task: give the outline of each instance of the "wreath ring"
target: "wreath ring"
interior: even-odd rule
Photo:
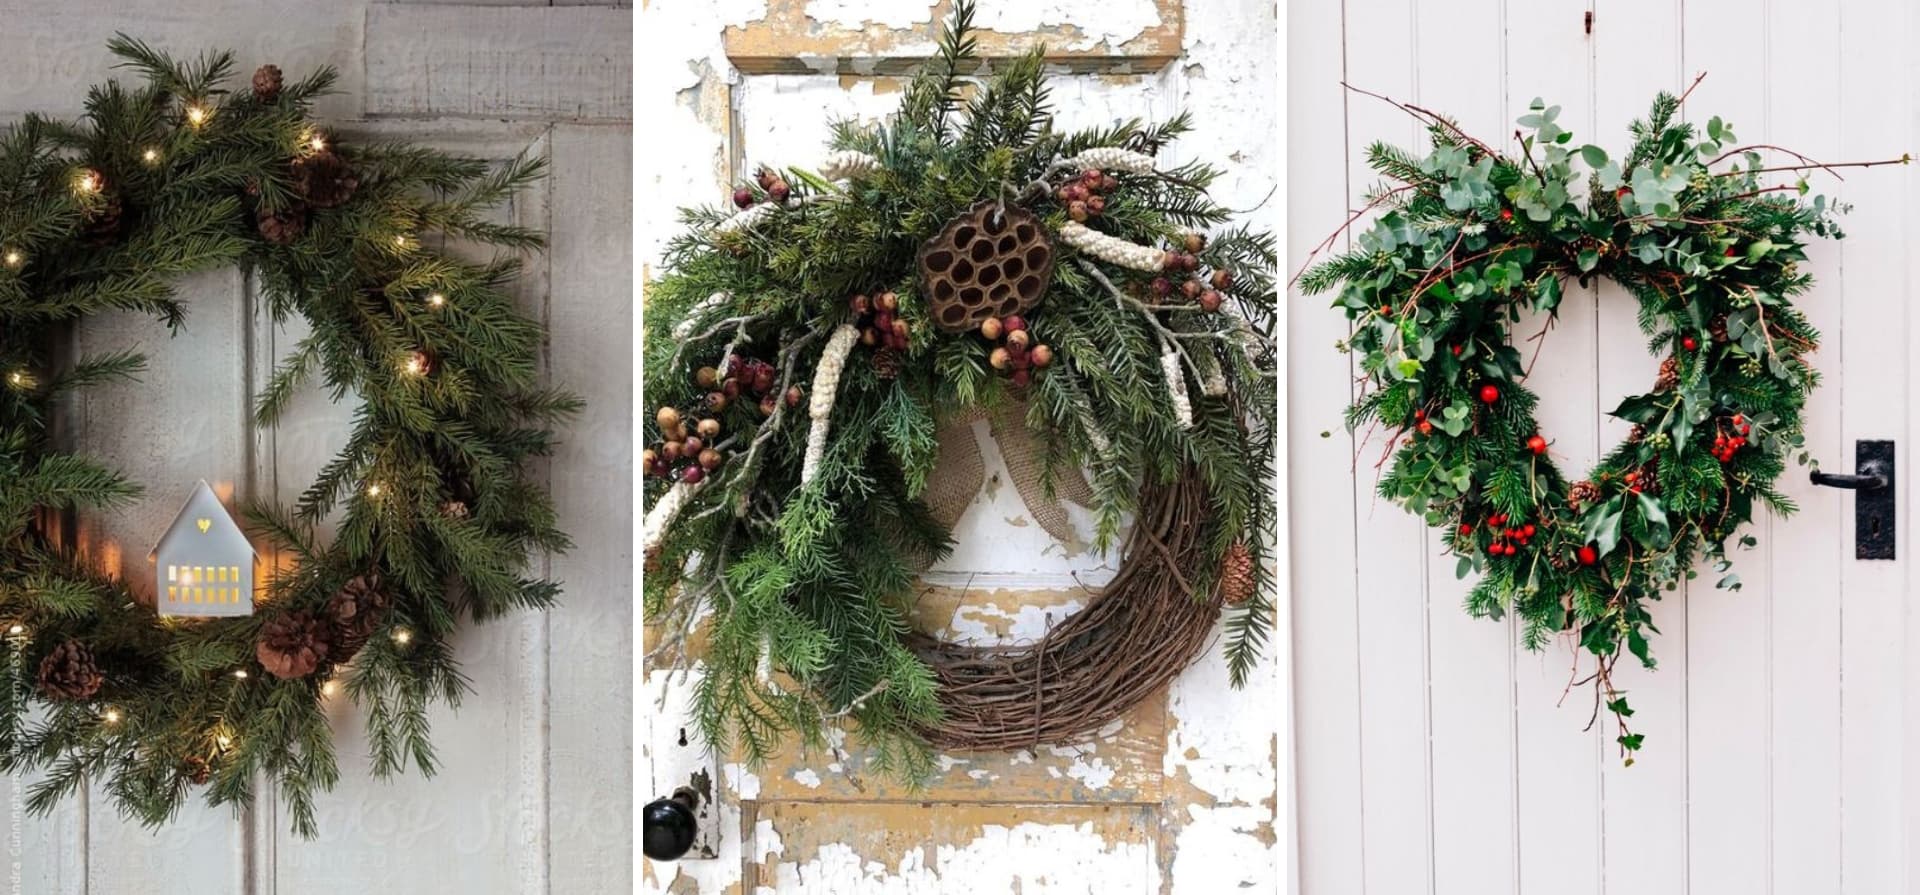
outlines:
[[[30,116],[0,137],[0,353],[8,373],[0,397],[0,571],[0,634],[6,648],[0,699],[0,771],[41,773],[26,797],[29,810],[43,813],[93,779],[123,813],[151,826],[166,823],[198,788],[210,805],[249,803],[258,779],[272,781],[299,836],[315,834],[314,791],[330,789],[338,775],[324,702],[339,692],[366,710],[374,773],[436,769],[426,710],[469,690],[449,643],[463,616],[477,622],[554,602],[558,585],[524,575],[529,553],[566,549],[547,490],[524,466],[553,448],[551,424],[576,410],[579,400],[541,384],[542,326],[519,311],[507,289],[519,267],[512,253],[541,246],[539,232],[487,220],[487,213],[542,176],[544,161],[522,157],[500,167],[401,143],[354,145],[308,118],[311,103],[335,82],[331,69],[288,83],[275,65],[259,67],[247,88],[229,92],[230,52],[182,62],[122,34],[108,48],[144,82],[96,86],[78,124]],[[144,359],[131,352],[71,359],[58,352],[73,326],[109,308],[149,313],[175,330],[185,319],[169,280],[182,273],[237,266],[249,271],[276,324],[297,313],[312,327],[255,398],[255,424],[271,427],[301,388],[319,384],[362,401],[345,446],[292,506],[248,505],[250,526],[288,558],[258,583],[221,576],[257,613],[216,619],[160,616],[161,602],[94,568],[63,534],[72,511],[113,509],[141,493],[138,484],[53,440],[47,422],[62,394],[141,371]],[[443,237],[504,252],[475,264],[427,244]]]
[[[708,744],[762,762],[793,732],[810,744],[831,744],[826,732],[849,721],[881,770],[914,781],[934,773],[933,749],[1005,750],[1072,741],[1105,725],[1168,682],[1204,648],[1225,610],[1228,661],[1237,685],[1258,655],[1274,608],[1262,591],[1273,508],[1269,482],[1275,420],[1273,237],[1225,225],[1232,215],[1204,192],[1217,173],[1202,164],[1168,166],[1156,153],[1190,125],[1185,116],[1152,128],[1135,121],[1075,135],[1052,131],[1041,50],[1009,63],[969,97],[960,72],[972,70],[971,2],[957,3],[934,60],[911,80],[898,114],[878,125],[839,124],[820,170],[762,168],[733,194],[735,208],[688,211],[645,308],[646,395],[659,408],[647,427],[646,614],[661,633],[648,657],[691,665],[695,628],[705,626],[692,712]],[[918,571],[951,548],[947,528],[927,506],[945,424],[981,411],[1007,415],[1036,443],[1048,476],[1087,472],[1098,547],[1113,546],[1132,517],[1116,577],[1035,644],[969,647],[910,631],[906,609]]]
[[[1677,118],[1684,98],[1662,93],[1631,131],[1635,142],[1622,160],[1593,145],[1577,146],[1557,122],[1560,109],[1537,100],[1520,120],[1519,153],[1504,154],[1434,113],[1372,94],[1427,124],[1433,147],[1424,157],[1379,143],[1369,149],[1370,166],[1386,179],[1361,210],[1322,245],[1323,250],[1368,212],[1381,212],[1351,250],[1295,275],[1306,293],[1333,291],[1355,329],[1343,348],[1357,357],[1367,386],[1348,412],[1348,427],[1388,426],[1391,467],[1379,478],[1378,491],[1443,530],[1461,577],[1478,571],[1466,608],[1479,617],[1516,616],[1532,649],[1565,631],[1596,658],[1594,712],[1612,712],[1627,763],[1645,738],[1628,726],[1632,710],[1611,674],[1623,653],[1652,666],[1649,602],[1694,576],[1696,555],[1711,560],[1722,588],[1739,589],[1726,546],[1762,506],[1787,515],[1795,504],[1774,486],[1792,456],[1805,465],[1802,409],[1820,376],[1808,360],[1820,337],[1792,302],[1814,285],[1801,266],[1809,237],[1842,237],[1825,197],[1806,198],[1806,181],[1770,184],[1766,175],[1905,162],[1907,158],[1829,166],[1772,146],[1744,146],[1717,116],[1698,128]],[[1533,419],[1537,398],[1523,386],[1529,368],[1507,330],[1526,311],[1556,313],[1566,278],[1585,283],[1604,276],[1636,297],[1651,352],[1664,356],[1651,391],[1626,398],[1611,414],[1635,425],[1582,480],[1571,480],[1553,463],[1550,436]],[[1768,164],[1766,152],[1790,154],[1787,164]]]

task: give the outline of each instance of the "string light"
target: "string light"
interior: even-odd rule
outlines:
[[[378,482],[367,484],[365,491],[366,495],[370,497],[379,497],[382,493],[383,489]]]
[[[150,165],[158,162],[160,158],[160,154],[157,149],[149,147],[142,154],[143,161]]]
[[[402,370],[407,376],[418,377],[423,376],[431,370],[431,358],[422,351],[415,351],[410,353],[403,363]]]
[[[12,635],[22,635],[26,630],[23,624],[15,623],[8,628],[8,633]]]
[[[248,672],[244,669],[236,669],[233,673],[233,675],[236,679],[245,680],[249,678]]]
[[[201,126],[210,118],[211,112],[207,107],[196,103],[187,106],[185,112],[186,119],[189,124],[195,127]]]
[[[7,375],[7,381],[9,385],[17,389],[29,389],[35,384],[34,378],[24,370],[14,370]]]
[[[410,247],[410,240],[406,235],[403,234],[394,236],[393,243],[396,249],[402,251],[407,251]]]
[[[108,724],[117,724],[122,718],[121,712],[115,708],[107,708],[102,716],[103,720]]]
[[[323,152],[327,149],[327,145],[324,135],[316,131],[311,133],[306,142],[311,151],[315,153]]]
[[[216,736],[216,741],[220,749],[224,750],[230,747],[232,743],[231,737],[223,733]]]
[[[9,268],[18,268],[23,264],[25,259],[23,254],[18,249],[7,249],[0,257]]]
[[[83,194],[97,194],[104,188],[104,177],[99,171],[92,169],[84,169],[76,176],[75,183],[76,190]]]
[[[430,294],[427,298],[427,303],[430,308],[438,309],[444,306],[446,302],[446,295],[436,292]]]
[[[330,697],[334,695],[338,692],[339,686],[337,682],[333,680],[328,680],[323,683],[321,687],[321,695]]]
[[[392,633],[391,638],[394,643],[403,646],[411,642],[412,635],[409,629],[403,628],[397,628]]]

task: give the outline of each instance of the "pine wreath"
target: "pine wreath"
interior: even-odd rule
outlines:
[[[488,221],[485,213],[542,175],[543,161],[523,158],[501,167],[407,145],[351,145],[322,132],[307,114],[336,78],[326,69],[289,84],[272,65],[255,72],[251,90],[227,91],[234,58],[225,52],[183,63],[123,35],[108,46],[144,83],[96,86],[78,123],[28,116],[0,138],[0,432],[0,629],[8,676],[0,691],[0,772],[39,772],[26,807],[42,813],[92,780],[129,816],[159,826],[203,783],[209,804],[245,804],[263,779],[284,799],[297,834],[314,834],[313,794],[338,778],[322,696],[337,689],[365,709],[375,774],[436,766],[426,718],[432,702],[455,703],[469,688],[449,642],[463,616],[479,621],[554,602],[558,585],[524,574],[529,551],[566,549],[547,491],[521,465],[553,447],[551,424],[577,408],[577,399],[540,384],[541,326],[516,310],[507,288],[519,266],[510,253],[539,247],[539,233]],[[115,509],[140,492],[138,484],[52,440],[48,419],[70,390],[139,373],[144,360],[131,352],[71,359],[60,353],[75,325],[104,310],[140,311],[177,330],[187,313],[169,284],[179,274],[232,266],[250,271],[276,323],[297,314],[312,327],[256,398],[257,424],[269,427],[308,382],[363,402],[345,446],[292,507],[248,506],[251,525],[288,557],[268,581],[251,618],[160,619],[149,601],[88,564],[60,534],[69,511]],[[423,244],[443,236],[506,251],[488,263],[468,262]],[[470,510],[455,516],[440,509],[450,499]]]
[[[840,723],[873,746],[876,766],[908,780],[925,777],[934,748],[992,750],[1074,741],[1155,692],[1205,648],[1231,591],[1225,648],[1236,685],[1259,655],[1273,610],[1264,575],[1274,509],[1269,486],[1275,429],[1274,240],[1239,226],[1205,192],[1218,173],[1204,164],[1167,164],[1160,150],[1190,127],[1187,116],[1066,135],[1053,131],[1040,49],[1011,61],[970,94],[972,3],[959,2],[942,33],[937,56],[910,81],[897,114],[879,125],[838,124],[821,171],[765,169],[735,191],[733,208],[688,211],[646,308],[645,393],[659,409],[646,424],[645,614],[665,632],[652,656],[686,663],[688,633],[707,619],[693,712],[709,744],[763,761],[790,732],[813,744]],[[966,414],[1020,408],[1053,473],[1089,471],[1100,547],[1120,541],[1127,516],[1135,518],[1117,577],[1037,644],[1010,648],[963,647],[911,632],[906,620],[916,572],[950,549],[950,535],[926,505],[943,425]]]
[[[1611,673],[1624,652],[1653,668],[1649,603],[1695,575],[1696,556],[1711,562],[1721,588],[1739,589],[1727,546],[1762,507],[1789,514],[1795,504],[1774,486],[1792,456],[1805,465],[1802,410],[1819,377],[1807,359],[1819,337],[1792,302],[1814,285],[1800,266],[1809,237],[1842,237],[1833,217],[1845,210],[1809,194],[1806,180],[1771,185],[1766,175],[1906,162],[1902,159],[1829,166],[1775,147],[1741,145],[1729,124],[1716,117],[1700,128],[1678,119],[1684,98],[1662,93],[1631,131],[1634,141],[1624,159],[1573,139],[1557,122],[1559,108],[1537,100],[1520,120],[1519,154],[1505,155],[1433,112],[1387,100],[1427,124],[1433,147],[1424,157],[1382,143],[1369,147],[1369,164],[1386,179],[1364,208],[1320,246],[1325,249],[1370,211],[1381,212],[1351,250],[1296,275],[1307,294],[1332,291],[1355,328],[1343,348],[1358,357],[1367,387],[1347,412],[1348,428],[1386,426],[1393,462],[1378,481],[1378,492],[1444,530],[1460,576],[1481,574],[1466,603],[1475,616],[1517,615],[1530,649],[1565,631],[1593,657],[1594,712],[1612,712],[1621,754],[1629,764],[1646,736],[1629,728],[1631,708]],[[1555,313],[1568,278],[1585,284],[1604,276],[1636,297],[1650,350],[1663,358],[1649,392],[1625,398],[1611,415],[1634,423],[1632,434],[1577,482],[1555,467],[1551,437],[1534,420],[1536,397],[1522,385],[1531,366],[1512,343],[1508,327],[1526,311]],[[1791,155],[1790,163],[1769,166],[1764,152]]]

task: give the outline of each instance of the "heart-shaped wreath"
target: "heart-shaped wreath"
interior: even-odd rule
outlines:
[[[1208,641],[1223,603],[1233,607],[1226,649],[1236,684],[1257,656],[1274,608],[1262,591],[1274,428],[1274,240],[1234,227],[1203,237],[1231,217],[1204,192],[1217,173],[1204,165],[1165,166],[1154,153],[1188,127],[1186,118],[1065,135],[1052,132],[1041,50],[1014,60],[967,99],[960,72],[972,66],[971,3],[958,2],[933,61],[907,86],[899,113],[881,126],[838,125],[822,171],[764,169],[734,194],[735,209],[690,211],[646,306],[645,395],[659,407],[647,425],[646,614],[661,633],[648,658],[690,662],[689,642],[704,642],[693,712],[709,744],[764,761],[789,731],[817,744],[827,728],[851,720],[880,768],[916,780],[932,769],[930,748],[1006,749],[1067,741],[1098,728],[1165,685]],[[907,618],[915,573],[948,550],[949,533],[926,504],[945,424],[985,410],[1001,417],[1018,402],[1050,471],[1088,470],[1101,548],[1134,519],[1118,575],[1038,643],[1005,648],[964,647],[910,633]]]
[[[283,799],[297,834],[315,832],[313,795],[338,779],[324,699],[339,691],[365,709],[375,774],[436,766],[426,714],[436,700],[455,704],[468,687],[449,642],[463,614],[478,621],[553,603],[558,585],[524,576],[528,552],[566,548],[547,490],[522,467],[555,443],[549,424],[579,402],[541,385],[542,326],[520,313],[506,288],[519,267],[512,255],[474,264],[424,244],[447,238],[513,251],[538,247],[540,233],[488,220],[487,212],[541,175],[542,161],[522,159],[501,167],[407,145],[350,145],[308,119],[309,107],[335,80],[329,69],[288,84],[276,66],[261,66],[247,90],[225,90],[234,59],[224,52],[182,63],[123,35],[109,46],[145,83],[95,87],[79,124],[30,116],[0,137],[0,390],[0,629],[7,677],[0,689],[0,772],[40,771],[26,806],[40,813],[92,781],[125,813],[149,825],[164,824],[199,786],[210,804],[245,804],[266,779]],[[74,359],[62,354],[80,320],[107,310],[146,312],[177,328],[186,316],[170,285],[179,274],[237,266],[251,273],[275,323],[298,313],[311,327],[256,398],[256,425],[270,426],[309,379],[363,400],[343,448],[292,507],[249,506],[254,529],[279,543],[282,559],[248,618],[156,617],[154,600],[103,574],[74,549],[68,512],[122,506],[140,487],[95,460],[63,449],[48,426],[57,404],[74,389],[138,373],[143,360],[130,352]]]
[[[1791,301],[1813,285],[1800,265],[1807,236],[1841,237],[1825,197],[1806,198],[1806,181],[1769,185],[1766,174],[1905,162],[1821,164],[1799,155],[1776,167],[1764,159],[1775,147],[1740,145],[1729,124],[1712,117],[1703,130],[1676,119],[1684,98],[1662,93],[1646,119],[1632,124],[1633,146],[1621,160],[1592,144],[1574,148],[1553,107],[1536,100],[1522,118],[1519,155],[1507,156],[1426,109],[1394,103],[1429,126],[1433,149],[1423,157],[1379,143],[1369,149],[1370,166],[1390,181],[1320,247],[1324,250],[1368,212],[1381,212],[1351,251],[1305,270],[1296,279],[1309,295],[1333,289],[1355,329],[1343,348],[1357,355],[1369,387],[1348,411],[1348,427],[1388,426],[1392,466],[1379,480],[1378,491],[1444,530],[1460,576],[1482,573],[1466,602],[1470,613],[1495,618],[1515,612],[1533,649],[1566,630],[1594,657],[1595,712],[1610,710],[1618,724],[1617,742],[1629,764],[1645,736],[1629,729],[1630,708],[1611,671],[1624,650],[1651,668],[1649,600],[1693,577],[1698,554],[1713,562],[1719,587],[1738,589],[1726,545],[1762,504],[1784,515],[1796,508],[1774,485],[1792,455],[1804,464],[1802,409],[1819,376],[1807,359],[1819,337]],[[1569,481],[1550,459],[1551,439],[1534,421],[1535,396],[1521,385],[1529,369],[1507,329],[1524,311],[1555,313],[1568,277],[1584,284],[1601,276],[1636,296],[1651,351],[1665,355],[1650,392],[1626,398],[1611,414],[1634,424],[1631,434],[1580,480]]]

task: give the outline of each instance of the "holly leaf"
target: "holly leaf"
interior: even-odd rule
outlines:
[[[1643,518],[1647,524],[1649,536],[1653,538],[1655,547],[1665,547],[1671,539],[1670,523],[1664,509],[1654,496],[1641,491],[1637,496],[1637,503]]]
[[[1591,511],[1583,520],[1582,536],[1584,542],[1595,544],[1600,555],[1607,555],[1617,546],[1624,512],[1624,495],[1616,495],[1604,504]]]

